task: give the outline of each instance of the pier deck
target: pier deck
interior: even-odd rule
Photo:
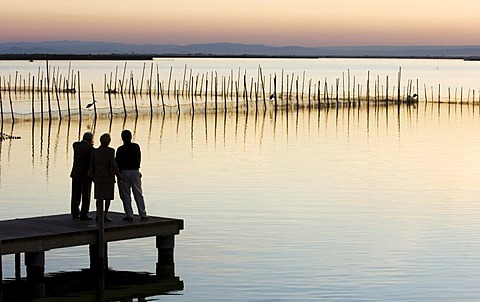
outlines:
[[[95,220],[87,221],[73,220],[70,214],[62,214],[58,215],[16,219],[0,221],[0,229],[1,255],[29,252],[35,252],[46,251],[52,249],[70,247],[97,243],[98,227]],[[105,241],[108,242],[155,236],[171,236],[179,234],[180,230],[183,230],[183,220],[150,216],[149,220],[142,220],[136,215],[133,222],[122,221],[123,213],[110,212],[109,215],[113,222],[105,223]],[[95,211],[89,215],[95,218]]]
[[[104,231],[102,235],[104,239],[104,249],[100,248],[98,224],[94,220],[88,221],[73,220],[70,214],[64,214],[7,220],[0,221],[0,282],[2,278],[1,255],[15,254],[15,265],[16,277],[19,278],[20,272],[20,254],[25,253],[25,264],[27,268],[27,278],[42,278],[44,272],[45,256],[47,250],[85,245],[89,245],[90,265],[91,269],[97,269],[103,265],[109,265],[106,261],[99,262],[99,253],[105,252],[105,261],[107,257],[107,246],[108,242],[148,237],[156,237],[156,247],[158,251],[157,275],[164,274],[174,276],[174,236],[180,233],[184,226],[184,220],[151,216],[146,220],[142,220],[137,215],[132,222],[123,221],[124,213],[109,212],[109,216],[113,221],[104,223]],[[90,216],[95,217],[96,213],[91,211]]]

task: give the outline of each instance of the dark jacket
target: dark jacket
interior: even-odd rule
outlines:
[[[94,183],[115,183],[115,175],[121,178],[121,175],[115,161],[114,157],[115,149],[108,147],[101,146],[98,148],[93,150],[90,163],[90,168],[87,175],[93,178]]]
[[[141,161],[141,152],[140,147],[138,144],[131,142],[125,142],[122,146],[118,147],[116,154],[116,162],[120,170],[120,171],[127,170],[139,170]]]
[[[71,172],[70,177],[77,180],[83,180],[87,178],[88,171],[89,171],[91,155],[93,148],[91,144],[85,141],[81,141],[73,143],[74,156],[73,157],[73,166]]]

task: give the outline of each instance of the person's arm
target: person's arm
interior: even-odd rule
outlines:
[[[114,156],[115,152],[112,148],[112,150],[110,160],[111,163],[110,168],[111,166],[111,170],[117,177],[117,178],[121,180],[122,178],[122,176],[118,167]]]
[[[141,150],[139,145],[137,143],[137,147],[138,151],[137,149],[138,154],[137,155],[139,167],[141,164]]]
[[[94,155],[93,150],[90,155],[90,160],[89,169],[87,175],[89,177],[92,179],[94,178],[94,172],[95,168],[94,159]]]

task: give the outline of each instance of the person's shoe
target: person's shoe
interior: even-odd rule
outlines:
[[[143,216],[142,215],[141,220],[147,220],[150,218],[147,216]]]
[[[112,222],[112,221],[109,217],[105,216],[104,219],[105,222]]]
[[[88,216],[81,216],[79,219],[79,220],[84,221],[88,221],[92,220],[92,218]]]
[[[122,218],[123,221],[132,222],[133,221],[133,217],[130,217],[126,216]]]

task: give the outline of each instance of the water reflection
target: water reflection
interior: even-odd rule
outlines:
[[[41,283],[35,283],[24,279],[19,281],[11,280],[5,281],[3,287],[3,302],[16,301],[27,301],[40,299],[42,301],[147,301],[156,296],[177,294],[184,289],[184,283],[178,276],[166,277],[158,277],[149,273],[144,272],[116,271],[110,270],[105,273],[104,279],[99,279],[97,275],[88,270],[68,272],[60,272],[47,275]]]
[[[241,138],[243,145],[254,138],[261,146],[265,137],[269,137],[267,132],[271,131],[271,137],[274,141],[279,136],[284,136],[288,145],[293,130],[295,138],[307,131],[310,136],[314,128],[317,133],[327,132],[333,125],[336,135],[350,137],[351,131],[358,131],[363,128],[367,137],[373,134],[372,129],[378,136],[380,131],[389,132],[392,126],[400,137],[402,125],[418,125],[420,114],[425,118],[448,118],[452,115],[461,117],[465,110],[470,114],[476,114],[475,106],[452,104],[411,105],[391,103],[381,106],[374,103],[363,107],[353,102],[347,106],[330,106],[325,108],[301,107],[291,106],[290,110],[256,109],[234,111],[210,112],[203,114],[188,113],[178,114],[144,114],[128,116],[121,115],[106,119],[102,118],[80,119],[55,119],[26,121],[2,125],[2,133],[9,131],[10,135],[18,135],[27,140],[30,135],[31,165],[33,169],[39,166],[43,168],[48,182],[52,161],[57,161],[60,154],[64,154],[67,162],[71,160],[71,143],[80,139],[84,131],[92,131],[97,137],[104,132],[111,133],[113,137],[112,146],[120,145],[119,134],[125,128],[131,129],[134,138],[144,137],[148,146],[153,143],[161,148],[167,128],[170,134],[172,129],[178,139],[187,128],[189,131],[190,147],[193,153],[196,145],[202,142],[208,147],[211,142],[216,149],[221,140],[224,146],[229,141],[237,143]],[[19,143],[12,140],[6,140],[1,143],[0,154],[3,161],[11,161],[13,146]],[[26,134],[24,125],[31,125],[31,132]],[[0,169],[0,186],[2,171]]]
[[[213,144],[216,149],[221,143],[225,147],[229,142],[247,144],[253,140],[261,146],[265,138],[275,141],[279,137],[284,137],[288,146],[293,133],[294,137],[303,136],[307,130],[309,135],[324,133],[334,130],[336,136],[350,138],[352,132],[364,131],[367,137],[380,135],[384,131],[388,134],[393,128],[400,138],[403,126],[411,127],[420,124],[419,119],[449,119],[453,116],[460,118],[466,114],[471,115],[480,112],[474,104],[433,104],[435,103],[413,105],[390,103],[381,106],[374,102],[361,106],[353,102],[347,106],[335,106],[318,109],[310,107],[292,107],[288,110],[274,110],[273,108],[232,111],[209,111],[204,114],[187,113],[179,114],[143,114],[126,116],[116,115],[112,118],[98,118],[84,119],[74,118],[25,121],[2,125],[2,132],[14,136],[22,136],[22,141],[30,141],[30,161],[33,171],[39,168],[43,171],[48,184],[50,180],[52,161],[64,160],[68,167],[71,163],[71,144],[80,139],[85,130],[96,134],[96,140],[104,132],[112,133],[112,146],[121,145],[120,132],[127,127],[132,131],[134,139],[149,149],[151,145],[162,147],[166,135],[174,134],[178,141],[185,131],[189,131],[190,151],[194,154],[196,146]],[[0,161],[12,162],[12,148],[21,142],[13,140],[3,140],[0,149]],[[25,132],[25,125],[31,125],[30,133]],[[0,187],[2,184],[2,173],[5,171],[0,168]]]

